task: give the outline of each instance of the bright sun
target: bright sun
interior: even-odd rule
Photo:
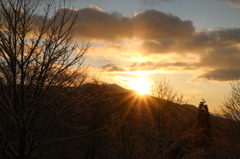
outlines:
[[[140,94],[150,94],[150,83],[146,80],[144,76],[140,76],[135,82],[133,88],[133,89],[139,93]]]

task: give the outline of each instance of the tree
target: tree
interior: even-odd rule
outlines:
[[[223,103],[221,107],[221,113],[226,115],[225,116],[229,119],[236,120],[236,121],[240,121],[240,82],[239,80],[235,80],[237,81],[231,83],[231,90],[230,94],[226,97],[224,102]]]
[[[226,157],[231,158],[239,158],[240,154],[240,135],[239,137],[240,129],[240,79],[235,79],[237,80],[231,83],[230,82],[231,88],[229,95],[226,97],[221,106],[221,111],[220,113],[224,115],[225,119],[225,120],[222,124],[221,122],[220,136],[222,145],[225,145],[224,149],[221,151],[221,155],[223,155],[226,159]],[[223,152],[228,152],[226,153]]]
[[[83,111],[87,106],[83,107],[83,103],[78,95],[81,90],[80,87],[84,81],[86,76],[86,70],[82,65],[84,60],[84,56],[90,45],[85,44],[79,49],[77,43],[73,43],[73,27],[76,22],[77,17],[71,9],[63,8],[57,11],[51,17],[50,13],[54,7],[54,1],[48,2],[42,11],[37,8],[44,5],[38,0],[2,0],[0,3],[0,119],[0,146],[1,158],[16,158],[23,159],[36,157],[45,146],[71,140],[80,137],[76,134],[67,135],[62,134],[62,130],[74,121],[73,117],[75,117]],[[36,15],[41,12],[43,15]]]
[[[148,119],[149,123],[144,126],[149,131],[144,132],[144,136],[146,144],[146,148],[145,149],[149,151],[148,153],[151,157],[148,158],[176,158],[182,156],[182,147],[184,147],[185,142],[181,139],[187,127],[187,123],[189,118],[188,114],[181,106],[183,103],[183,94],[175,89],[169,81],[164,78],[158,78],[153,85],[152,89],[152,93],[153,97],[151,103],[151,114],[146,114],[146,118],[151,117],[153,119]],[[185,126],[185,130],[183,129]]]
[[[208,110],[208,106],[204,104],[207,102],[203,99],[202,102],[199,103],[198,110],[197,119],[196,132],[195,145],[197,148],[201,148],[205,149],[211,146],[212,139],[211,126],[210,119],[210,115]]]

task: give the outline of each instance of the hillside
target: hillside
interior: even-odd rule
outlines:
[[[88,146],[90,151],[87,155],[94,153],[94,157],[99,158],[106,158],[106,153],[111,158],[133,158],[173,158],[224,158],[231,155],[229,154],[225,154],[223,150],[225,149],[237,156],[236,151],[231,148],[231,142],[227,136],[229,132],[226,133],[226,126],[229,126],[228,120],[220,117],[209,114],[210,127],[206,128],[199,126],[198,117],[198,108],[195,106],[187,104],[181,105],[168,101],[162,99],[158,99],[149,95],[140,95],[132,90],[125,89],[117,85],[105,85],[104,94],[105,100],[101,101],[93,106],[93,108],[86,114],[91,114],[90,120],[88,121],[91,126],[90,130],[97,130],[101,129],[101,133],[98,132],[94,138],[91,134],[88,138],[91,141],[82,147]],[[204,146],[199,146],[196,142],[200,142],[204,145],[204,142],[209,143]],[[204,148],[204,154],[202,151]]]
[[[240,141],[239,132],[239,123],[234,121],[212,115],[203,111],[202,116],[197,107],[192,105],[186,104],[181,105],[168,100],[161,99],[148,95],[139,95],[136,91],[125,89],[115,84],[94,84],[88,83],[76,88],[72,87],[62,88],[62,98],[51,102],[48,110],[44,110],[48,118],[40,120],[45,125],[50,124],[54,125],[52,133],[44,133],[45,126],[39,128],[33,131],[33,135],[37,137],[45,135],[46,141],[54,141],[54,145],[46,142],[39,143],[45,145],[34,151],[35,158],[56,158],[63,159],[68,158],[73,159],[77,158],[96,159],[157,159],[162,158],[173,159],[180,158],[184,159],[221,158],[236,158],[240,157],[238,143]],[[41,102],[48,103],[55,95],[59,90],[57,86],[48,97],[43,98]],[[67,142],[62,142],[58,139],[71,135],[71,138],[63,138]],[[14,132],[13,127],[6,126],[6,130]],[[0,124],[4,121],[4,115],[0,113],[1,117]],[[58,107],[57,111],[52,110],[51,107]]]

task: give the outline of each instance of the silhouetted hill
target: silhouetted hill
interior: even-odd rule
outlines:
[[[197,113],[198,109],[196,106],[189,104],[183,104],[182,107],[184,107],[184,108],[189,110],[190,111],[194,113]]]
[[[59,102],[63,105],[63,110],[70,104],[77,99],[79,103],[79,107],[65,113],[68,115],[74,115],[68,123],[64,122],[61,127],[54,132],[49,138],[64,135],[68,133],[73,134],[81,134],[82,138],[70,141],[61,147],[56,152],[60,157],[63,153],[70,158],[88,158],[109,159],[130,158],[145,159],[166,158],[170,159],[183,158],[199,158],[232,158],[225,151],[235,153],[234,149],[230,146],[235,142],[235,137],[231,138],[234,133],[238,136],[234,129],[229,129],[232,123],[236,124],[235,120],[230,122],[227,119],[212,115],[210,115],[211,128],[206,132],[212,137],[211,146],[207,149],[199,149],[195,146],[197,139],[204,140],[205,134],[201,135],[202,129],[197,126],[198,107],[190,104],[179,104],[162,99],[157,98],[150,95],[139,95],[136,91],[123,88],[116,84],[100,84],[86,83],[79,88],[71,87],[67,92],[66,97]],[[75,113],[78,108],[80,113]],[[234,154],[235,157],[239,157],[240,155]],[[50,97],[45,100],[52,99]],[[69,157],[70,156],[78,156],[76,157]]]
[[[122,91],[126,90],[126,89],[116,84],[108,84],[109,89],[113,90],[114,91]]]
[[[89,83],[85,83],[87,84],[83,84],[82,87],[85,91],[90,91],[91,93],[94,89],[94,92],[98,90],[104,91],[106,94],[110,95],[111,101],[113,105],[109,106],[112,107],[116,107],[116,105],[120,105],[124,108],[124,104],[131,103],[135,103],[140,101],[144,99],[145,100],[145,104],[148,104],[149,106],[153,105],[149,102],[151,102],[156,98],[152,96],[147,94],[143,95],[139,95],[136,91],[128,89],[126,89],[116,84],[105,84],[101,85]],[[198,112],[198,107],[190,104],[185,104],[179,105],[175,103],[175,105],[173,102],[172,107],[174,107],[175,111],[183,112],[187,112],[189,114],[196,115]],[[225,116],[214,114],[215,113],[210,113],[211,116],[218,117],[223,117]],[[163,99],[158,99],[156,100],[160,100],[164,101]]]

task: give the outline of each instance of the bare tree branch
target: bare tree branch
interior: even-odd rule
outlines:
[[[0,152],[3,152],[2,157],[8,156],[10,158],[19,158],[23,159],[28,157],[37,150],[39,146],[68,141],[82,136],[76,135],[61,137],[61,135],[51,136],[52,132],[67,126],[62,123],[77,116],[82,113],[81,104],[77,98],[81,98],[80,94],[76,94],[81,89],[81,85],[84,81],[86,77],[86,69],[82,66],[84,61],[84,56],[90,46],[87,42],[80,49],[77,43],[73,41],[73,27],[77,21],[77,15],[70,9],[61,9],[61,12],[56,9],[54,1],[49,1],[43,10],[44,15],[39,15],[39,0],[5,0],[0,2],[0,99],[0,113],[2,121],[0,121],[0,138],[5,141],[0,143]],[[55,14],[50,15],[50,12],[55,8]]]

